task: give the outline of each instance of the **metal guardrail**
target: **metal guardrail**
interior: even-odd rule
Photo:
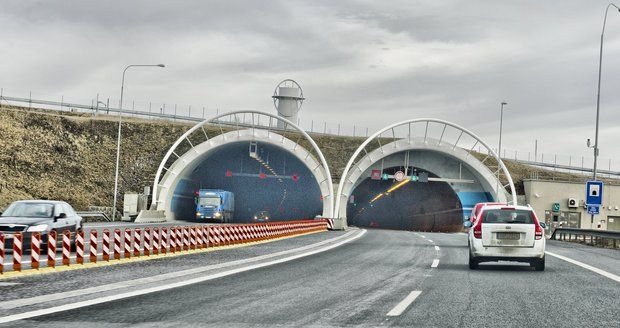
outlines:
[[[620,231],[597,230],[589,229],[567,228],[556,228],[551,237],[551,239],[555,240],[583,242],[584,244],[599,245],[605,247],[609,247],[611,243],[614,249],[620,246]]]
[[[88,222],[92,221],[87,218],[96,218],[101,219],[108,222],[112,222],[111,218],[109,217],[107,213],[100,211],[78,211],[77,214],[82,217],[86,219],[87,223]],[[96,221],[100,221],[102,220],[98,220]]]
[[[501,158],[503,159],[518,162],[516,163],[524,164],[532,166],[540,166],[540,167],[557,169],[575,171],[587,173],[592,173],[594,169],[590,168],[586,168],[559,164],[547,163],[532,161],[523,160],[517,159],[517,160],[509,158]],[[620,176],[620,171],[615,171],[600,169],[596,171],[600,174],[607,175]]]

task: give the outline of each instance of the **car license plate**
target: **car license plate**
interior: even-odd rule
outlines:
[[[519,233],[509,232],[498,232],[497,235],[497,239],[508,240],[516,240],[520,239],[520,235]]]

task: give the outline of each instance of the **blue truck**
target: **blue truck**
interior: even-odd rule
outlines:
[[[213,220],[222,223],[232,222],[234,211],[234,193],[228,191],[217,189],[201,189],[196,192],[196,218],[198,219]]]

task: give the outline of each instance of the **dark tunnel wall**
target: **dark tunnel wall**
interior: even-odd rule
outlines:
[[[410,182],[386,196],[385,193],[389,188],[398,183],[393,180],[373,180],[367,178],[357,186],[353,192],[353,202],[349,199],[347,206],[347,217],[350,225],[402,230],[427,231],[443,231],[447,232],[458,231],[462,230],[463,211],[459,198],[451,186],[445,182]],[[384,169],[384,173],[392,174],[399,170],[404,170],[403,166]],[[380,193],[384,193],[384,195],[374,201],[371,201]],[[434,173],[429,172],[429,177],[437,177]],[[418,169],[417,172],[428,171]],[[409,170],[416,169],[410,166]]]
[[[320,189],[315,177],[302,161],[285,150],[276,146],[268,144],[258,144],[258,155],[263,164],[249,155],[249,142],[237,142],[218,147],[210,153],[201,162],[185,179],[180,181],[175,190],[171,208],[178,219],[195,221],[194,198],[194,191],[202,188],[207,189],[221,189],[233,192],[235,196],[235,213],[233,222],[250,222],[256,211],[269,211],[272,221],[312,218],[322,213],[323,208]],[[280,178],[273,178],[273,174],[269,169],[270,167]],[[260,179],[260,173],[264,173],[267,177]],[[292,176],[298,177],[295,182]]]

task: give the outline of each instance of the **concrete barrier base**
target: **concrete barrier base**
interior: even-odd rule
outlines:
[[[166,222],[166,218],[163,210],[142,210],[138,215],[135,221],[135,222],[140,223],[149,223]]]
[[[333,221],[333,226],[334,224],[333,230],[344,230],[347,228],[347,224],[346,219],[342,218],[334,218]]]

